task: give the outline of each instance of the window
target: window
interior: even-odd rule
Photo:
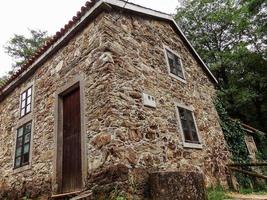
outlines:
[[[32,122],[31,122],[24,124],[24,125],[17,129],[16,150],[15,148],[15,161],[14,168],[18,168],[29,164],[29,157],[31,136],[31,132]]]
[[[21,94],[20,100],[21,98],[20,113],[20,117],[22,117],[31,112],[32,96],[32,87],[29,88]]]
[[[181,124],[181,126],[184,138],[184,143],[199,144],[200,144],[200,141],[197,130],[194,118],[192,111],[178,106],[178,111]]]
[[[184,80],[185,79],[184,74],[183,68],[180,57],[170,50],[169,49],[165,49],[167,58],[167,60],[169,68],[169,73],[175,76],[176,77]]]

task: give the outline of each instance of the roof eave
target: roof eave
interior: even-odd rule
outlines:
[[[181,30],[171,15],[139,6],[134,4],[123,1],[113,0],[100,0],[82,17],[81,17],[80,21],[63,35],[59,40],[50,47],[32,64],[22,73],[6,86],[3,89],[0,93],[0,102],[13,90],[35,72],[38,67],[40,66],[52,55],[74,36],[77,31],[91,19],[103,10],[109,9],[109,5],[128,10],[133,12],[152,17],[171,22],[173,24],[177,31],[188,46],[192,53],[202,66],[203,66],[213,83],[217,84],[218,82],[217,80],[209,69],[196,51]]]

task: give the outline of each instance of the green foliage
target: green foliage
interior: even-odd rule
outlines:
[[[49,37],[48,36],[46,31],[36,30],[29,30],[30,34],[30,37],[25,37],[24,35],[20,35],[16,34],[8,41],[6,46],[4,47],[7,54],[13,58],[15,62],[13,66],[14,70],[16,70],[23,62],[34,54],[36,50],[40,48]]]
[[[109,200],[127,200],[126,196],[124,192],[120,191],[119,190],[116,186],[113,191],[111,193],[109,197]]]
[[[267,185],[262,185],[264,186],[255,189],[249,188],[240,188],[239,193],[244,194],[259,194],[260,196],[260,194],[264,195],[262,194],[267,194]]]
[[[259,160],[265,160],[266,162],[267,158],[267,140],[266,135],[262,134],[264,133],[258,132],[257,132],[254,137],[255,142],[257,146],[258,151],[256,156],[257,156],[258,161]]]
[[[220,117],[220,123],[223,130],[225,140],[226,140],[228,147],[229,151],[231,152],[232,158],[231,158],[234,163],[248,163],[250,162],[250,158],[248,156],[248,151],[245,142],[245,132],[242,127],[239,121],[234,120],[231,118],[229,116],[220,100],[216,100],[215,103],[216,108]],[[238,182],[242,187],[249,188],[253,181],[254,180],[251,180],[249,176],[243,174],[237,173],[235,173],[235,177],[236,177]],[[250,168],[248,167],[243,167],[244,170],[250,170]]]
[[[4,82],[4,78],[0,77],[0,87]]]
[[[267,42],[266,34],[267,30],[267,3],[263,0],[245,0],[241,1],[231,0],[183,0],[181,7],[177,9],[176,19],[181,28],[203,59],[209,65],[219,82],[219,90],[218,94],[226,109],[232,117],[241,119],[244,122],[256,127],[260,130],[267,132]]]
[[[215,103],[218,113],[220,117],[220,123],[223,130],[225,139],[227,143],[229,149],[232,155],[232,160],[237,163],[248,163],[250,160],[248,156],[248,151],[244,140],[245,132],[241,126],[240,122],[232,119],[229,116],[220,100],[216,100]]]
[[[227,196],[225,191],[224,190],[221,186],[217,186],[214,188],[208,188],[208,200],[222,200],[229,199],[231,198]]]

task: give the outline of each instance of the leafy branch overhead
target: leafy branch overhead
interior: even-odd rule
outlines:
[[[36,52],[36,50],[40,48],[45,42],[45,41],[49,39],[48,34],[47,36],[47,31],[35,30],[33,30],[29,29],[30,35],[29,37],[23,36],[25,35],[20,35],[16,34],[9,40],[4,48],[6,53],[13,58],[14,62],[13,67],[13,71],[18,69],[20,66],[22,64]]]
[[[176,20],[199,54],[209,66],[219,81],[218,95],[225,106],[228,112],[232,117],[241,119],[243,122],[248,123],[267,133],[267,43],[267,2],[262,0],[183,0],[180,7],[177,10]]]

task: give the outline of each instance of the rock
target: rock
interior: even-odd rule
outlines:
[[[115,182],[120,182],[128,180],[128,176],[129,170],[125,165],[119,164],[118,165],[114,165],[108,166],[102,169],[98,169],[95,173],[92,174],[90,178],[90,182],[96,183],[99,185],[104,185],[109,184]]]
[[[149,181],[150,185],[151,197],[152,200],[207,200],[207,197],[205,189],[204,179],[203,175],[198,173],[192,172],[155,172],[150,174]]]
[[[111,135],[109,134],[103,133],[98,134],[95,138],[92,139],[91,143],[98,148],[100,148],[110,143],[111,141]]]

